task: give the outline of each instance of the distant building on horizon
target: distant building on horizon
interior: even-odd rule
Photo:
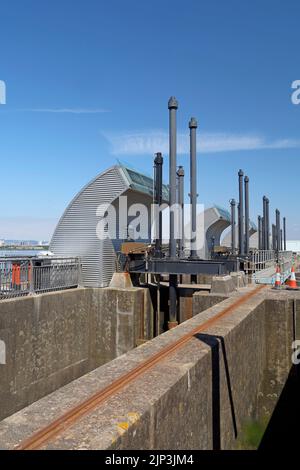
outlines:
[[[4,245],[9,246],[35,246],[39,244],[40,243],[36,240],[22,240],[10,239],[6,239],[4,240],[0,240],[4,242],[2,246]]]

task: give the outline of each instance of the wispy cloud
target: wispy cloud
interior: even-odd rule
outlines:
[[[42,113],[62,113],[81,114],[91,114],[106,113],[110,111],[105,109],[99,108],[30,108],[28,109],[20,109],[20,111],[26,111]]]
[[[285,139],[269,140],[264,137],[255,135],[247,135],[220,133],[199,133],[198,142],[198,148],[200,153],[212,153],[234,151],[268,149],[274,149],[295,148],[300,147],[300,140]],[[112,153],[116,155],[135,155],[152,154],[159,151],[167,154],[169,146],[169,140],[168,133],[164,131],[150,131],[147,132],[103,133],[104,136],[110,144]],[[177,154],[187,154],[189,151],[189,137],[188,133],[178,132]]]

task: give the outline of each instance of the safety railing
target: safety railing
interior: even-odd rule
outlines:
[[[252,252],[246,261],[244,265],[245,273],[250,274],[273,267],[276,263],[277,258],[276,257],[276,252],[273,250],[259,250]]]
[[[251,253],[247,261],[245,261],[244,266],[245,272],[251,277],[254,282],[273,283],[275,276],[276,266],[279,266],[281,274],[282,282],[286,280],[290,274],[293,261],[293,253],[289,251],[281,251],[277,252],[272,250],[258,250]]]
[[[278,254],[278,264],[280,268],[282,282],[284,282],[290,275],[292,266],[294,263],[294,255],[292,251],[280,251]]]
[[[77,287],[80,283],[81,269],[81,264],[79,258],[14,258],[6,257],[0,259],[0,299],[4,299],[32,294],[65,289]]]

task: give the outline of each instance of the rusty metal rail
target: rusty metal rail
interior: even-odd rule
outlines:
[[[76,423],[79,419],[91,412],[98,406],[136,379],[170,354],[176,351],[183,346],[198,333],[202,332],[214,324],[219,320],[231,313],[237,308],[248,300],[253,297],[267,286],[261,285],[238,299],[233,303],[214,316],[184,335],[179,339],[168,345],[127,373],[118,378],[112,383],[71,409],[55,420],[26,439],[17,446],[15,450],[36,450]]]

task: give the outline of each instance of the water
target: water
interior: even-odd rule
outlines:
[[[27,249],[21,250],[9,250],[1,249],[0,247],[0,257],[7,257],[5,256],[14,257],[34,256],[40,255],[38,254],[45,250],[25,250]]]

